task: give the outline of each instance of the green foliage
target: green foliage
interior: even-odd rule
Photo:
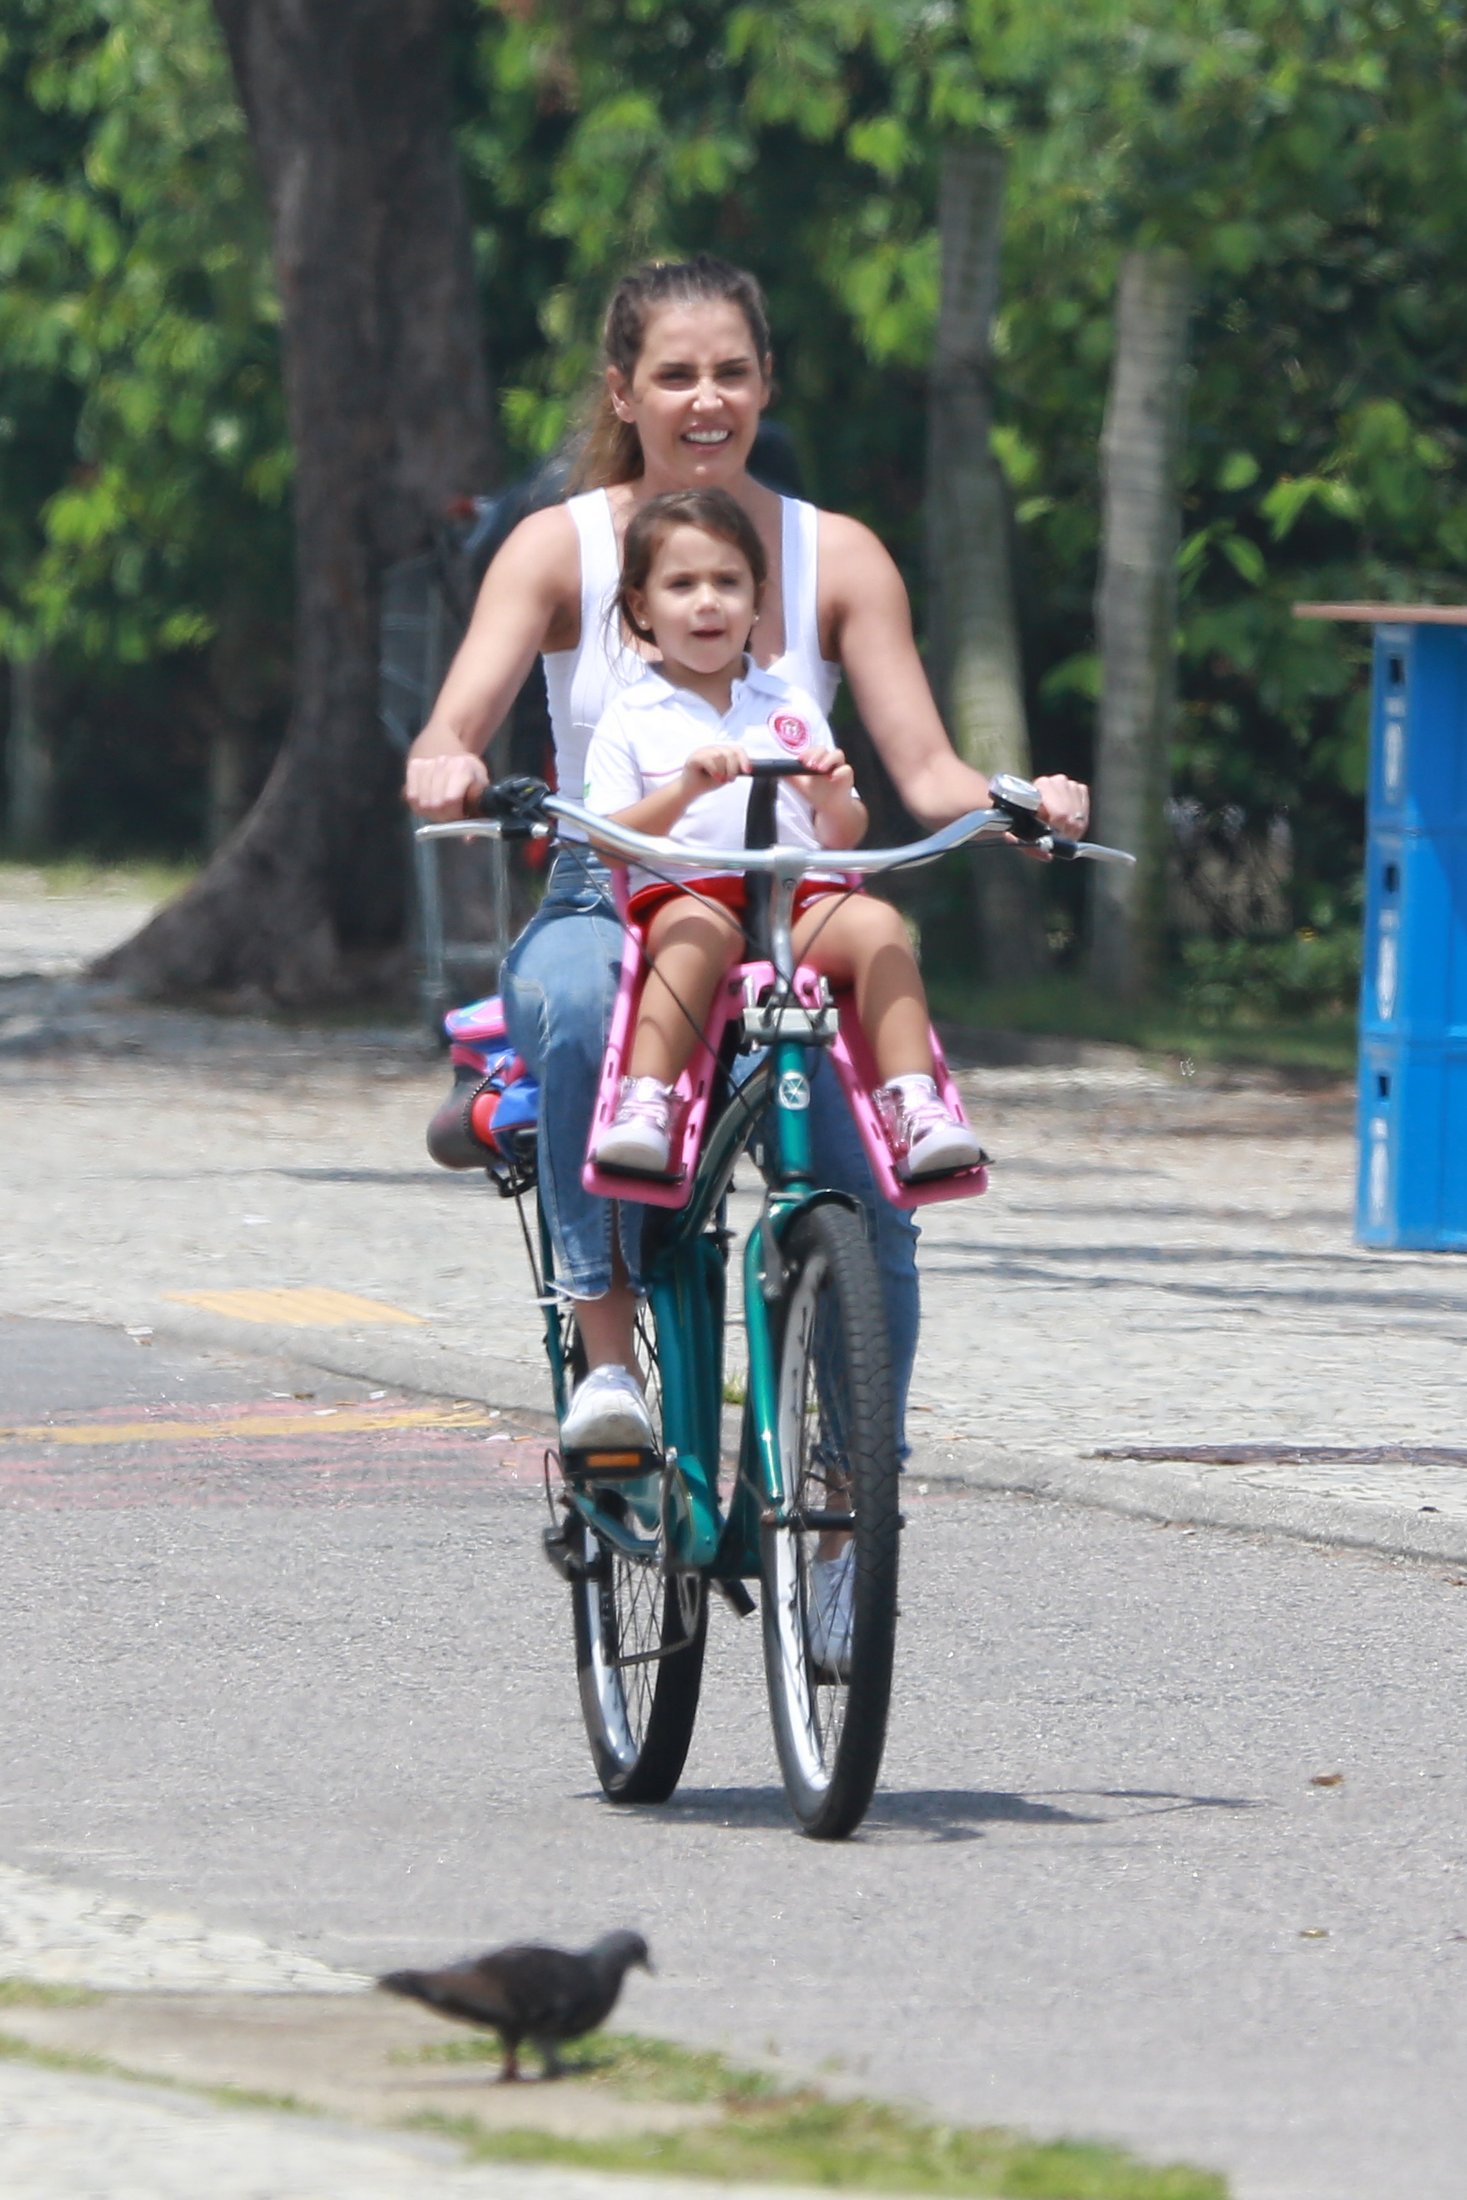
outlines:
[[[1362,636],[1294,620],[1297,599],[1458,594],[1467,545],[1467,389],[1459,333],[1467,308],[1467,24],[1452,0],[913,0],[473,0],[453,17],[457,124],[510,462],[529,466],[560,442],[594,367],[600,310],[614,276],[638,255],[712,249],[755,266],[772,300],[780,420],[793,432],[810,494],[867,518],[893,547],[920,602],[926,382],[937,306],[935,178],[943,133],[985,131],[1008,155],[1005,267],[995,340],[995,445],[1011,489],[1035,754],[1054,768],[1089,769],[1097,671],[1091,610],[1098,551],[1098,457],[1119,260],[1134,245],[1181,247],[1194,273],[1174,787],[1205,811],[1289,812],[1295,856],[1291,931],[1314,927],[1321,896],[1339,906],[1358,868],[1365,735]],[[267,238],[245,137],[205,0],[11,0],[0,47],[0,655],[42,647],[113,682],[154,665],[165,685],[232,607],[278,631],[287,615],[289,474]]]
[[[1466,381],[1454,332],[1464,306],[1463,25],[1459,10],[1427,0],[1368,0],[1308,9],[1284,0],[1210,0],[1182,11],[1168,0],[1140,0],[1123,12],[1081,10],[1051,83],[1042,126],[1013,132],[1007,272],[1000,336],[1002,429],[1041,464],[1026,476],[1018,510],[1038,753],[1084,770],[1089,748],[1090,596],[1098,551],[1096,456],[1117,257],[1130,244],[1181,245],[1194,277],[1175,788],[1208,808],[1288,809],[1295,833],[1295,922],[1325,883],[1338,889],[1358,867],[1364,751],[1360,633],[1299,624],[1290,614],[1299,599],[1460,595]]]
[[[61,660],[118,667],[197,648],[213,635],[225,598],[243,591],[276,620],[287,613],[289,460],[280,390],[276,307],[249,148],[206,0],[14,0],[0,59],[0,113],[25,125],[0,137],[0,354],[5,372],[0,441],[8,465],[0,503],[0,655],[47,650]]]
[[[1359,927],[1354,924],[1321,934],[1306,928],[1282,940],[1194,939],[1183,943],[1179,998],[1184,1008],[1208,1028],[1310,1021],[1350,1016],[1358,998],[1361,956]]]
[[[1079,974],[1055,975],[1029,987],[977,986],[963,976],[930,975],[928,989],[936,1014],[972,1030],[1126,1046],[1174,1063],[1207,1062],[1267,1065],[1287,1073],[1349,1079],[1357,1059],[1355,1007],[1332,1011],[1321,999],[1289,1018],[1250,1007],[1243,978],[1235,970],[1232,984],[1212,997],[1205,1016],[1186,999],[1186,976],[1141,1004],[1119,1004],[1101,995]]]

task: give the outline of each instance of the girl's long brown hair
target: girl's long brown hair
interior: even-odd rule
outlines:
[[[640,358],[652,313],[667,304],[733,303],[744,314],[761,373],[771,351],[766,303],[755,276],[714,256],[699,255],[690,260],[647,262],[631,270],[613,290],[603,325],[602,366],[615,366],[629,384]],[[603,371],[588,401],[580,446],[568,486],[570,493],[638,479],[645,469],[638,430],[617,417]]]

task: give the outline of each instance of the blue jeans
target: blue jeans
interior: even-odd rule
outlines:
[[[571,845],[557,851],[541,906],[505,956],[500,971],[500,990],[510,1040],[539,1082],[538,1173],[540,1206],[549,1230],[557,1281],[574,1298],[605,1296],[612,1284],[612,1230],[619,1216],[622,1262],[633,1283],[638,1279],[641,1209],[633,1202],[613,1203],[583,1190],[581,1175],[620,974],[624,929],[611,897],[607,870],[591,852]]]
[[[634,1283],[638,1280],[641,1209],[635,1202],[610,1202],[583,1190],[581,1174],[621,966],[623,931],[604,866],[588,851],[564,845],[556,855],[541,908],[509,950],[500,970],[500,987],[510,1039],[540,1082],[539,1191],[559,1283],[575,1298],[599,1298],[612,1287],[612,1227],[618,1226],[623,1264]],[[879,1193],[833,1067],[823,1056],[812,1081],[811,1120],[812,1163],[817,1181],[856,1196],[868,1216],[890,1338],[899,1437],[904,1441],[906,1400],[918,1336],[917,1227],[908,1213],[894,1207]]]

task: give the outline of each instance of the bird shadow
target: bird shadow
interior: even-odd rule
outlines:
[[[940,1843],[980,1840],[991,1827],[1010,1825],[1043,1829],[1116,1825],[1137,1817],[1192,1810],[1249,1810],[1263,1807],[1253,1799],[1162,1790],[1112,1789],[1058,1791],[1057,1800],[1009,1792],[956,1789],[908,1789],[878,1792],[859,1831],[866,1836],[894,1836]],[[736,1829],[788,1829],[792,1815],[781,1788],[745,1787],[724,1789],[681,1788],[665,1805],[631,1807],[627,1815]]]
[[[531,2067],[521,2066],[513,2078],[504,2074],[497,2046],[487,2042],[483,2056],[459,2057],[450,2063],[394,2075],[393,2081],[400,2090],[420,2093],[427,2085],[446,2094],[460,2089],[476,2093],[487,2087],[514,2095],[570,2079],[594,2075],[613,2066],[608,2057],[564,2059],[553,2069],[537,2064]]]

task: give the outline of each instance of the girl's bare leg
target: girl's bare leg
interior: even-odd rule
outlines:
[[[742,951],[743,933],[733,917],[682,894],[656,911],[647,930],[647,948],[653,962],[645,981],[626,1074],[655,1077],[665,1084],[673,1083],[687,1062],[707,1016],[718,983]]]
[[[836,984],[853,987],[860,1022],[871,1047],[880,1083],[905,1075],[935,1075],[925,991],[904,922],[893,905],[865,896],[855,896],[836,905],[823,898],[805,911],[792,930],[796,956]]]

